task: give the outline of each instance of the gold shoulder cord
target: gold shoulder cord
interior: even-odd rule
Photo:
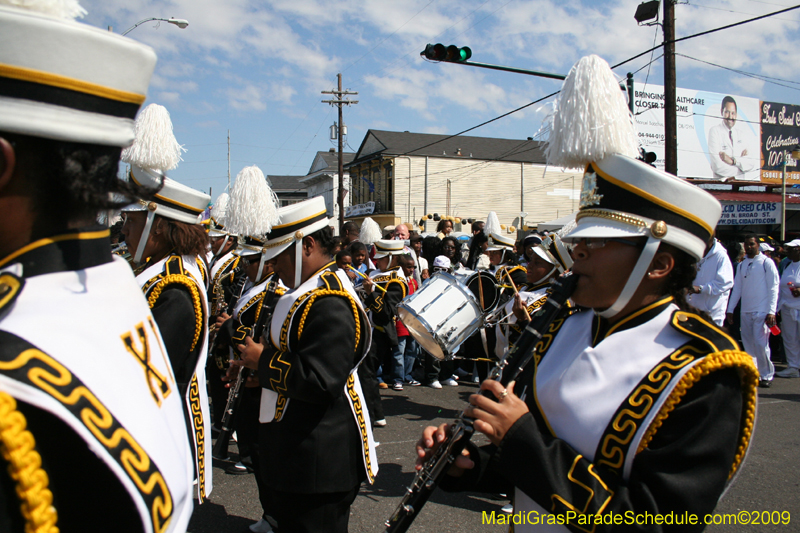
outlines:
[[[659,428],[690,388],[703,377],[717,370],[728,368],[735,368],[739,370],[743,388],[743,396],[744,400],[739,444],[729,476],[730,480],[741,465],[750,442],[755,418],[758,378],[758,373],[753,365],[751,355],[734,349],[709,354],[687,372],[675,387],[642,438],[636,452],[637,454],[646,449]]]
[[[58,533],[56,510],[53,506],[53,495],[48,487],[49,479],[41,464],[41,456],[36,450],[34,436],[26,429],[27,423],[24,415],[18,410],[15,399],[4,392],[0,392],[0,451],[7,462],[9,475],[16,483],[16,490],[21,503],[21,512],[26,522],[25,533]]]
[[[188,289],[192,298],[195,314],[195,333],[191,347],[191,351],[195,349],[202,333],[204,326],[204,319],[200,293],[196,284],[187,276],[179,274],[169,274],[164,276],[159,284],[152,290],[148,296],[148,303],[151,310],[153,308],[162,292],[168,285],[173,283],[182,285]]]

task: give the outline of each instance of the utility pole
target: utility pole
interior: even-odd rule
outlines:
[[[228,130],[227,142],[228,154],[227,152],[228,172],[227,176],[228,180],[228,185],[227,189],[229,193],[231,189],[231,183],[230,160],[230,130]]]
[[[678,172],[677,165],[677,108],[675,56],[675,25],[674,0],[664,0],[663,4],[664,8],[663,28],[664,36],[664,87],[665,105],[664,109],[665,129],[665,171],[677,176]]]
[[[343,99],[343,96],[352,95],[357,95],[359,92],[342,91],[342,73],[337,74],[338,84],[338,91],[322,91],[321,94],[331,94],[336,95],[336,99],[328,100],[323,100],[322,103],[338,106],[338,190],[339,222],[340,232],[344,222],[344,199],[345,195],[344,188],[343,163],[343,129],[342,106],[345,105],[357,104],[359,101],[353,100]]]

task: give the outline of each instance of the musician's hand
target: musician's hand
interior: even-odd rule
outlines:
[[[231,364],[241,367],[242,366],[253,370],[257,370],[259,360],[264,348],[262,344],[254,342],[252,336],[247,336],[245,339],[245,344],[240,344],[236,346],[241,355],[241,359],[232,361]]]
[[[515,382],[510,382],[505,391],[505,396],[503,386],[495,380],[485,380],[481,385],[480,389],[489,391],[496,397],[497,401],[485,397],[479,394],[474,394],[469,397],[469,405],[463,413],[475,419],[474,428],[487,436],[493,444],[499,445],[512,425],[522,416],[529,411],[527,406],[518,396],[513,393]]]
[[[216,318],[215,324],[216,328],[220,329],[224,323],[226,321],[231,318],[227,313],[223,312]]]
[[[230,364],[226,371],[225,376],[221,377],[222,381],[226,382],[226,388],[230,388],[232,382],[236,380],[240,371],[240,367],[233,364]]]
[[[367,294],[371,294],[373,292],[374,284],[373,280],[370,278],[364,278],[363,281],[362,285],[364,289]]]
[[[416,471],[421,470],[424,464],[436,451],[449,433],[450,424],[443,424],[437,428],[434,426],[429,426],[424,429],[422,436],[416,445],[416,449],[417,457],[415,465]],[[474,463],[469,457],[468,450],[465,448],[448,471],[448,475],[455,477],[460,477],[464,471],[474,467]]]
[[[516,293],[514,297],[514,302],[512,306],[512,311],[519,322],[530,322],[530,316],[523,302],[520,294]]]
[[[248,388],[255,388],[260,387],[260,384],[257,373],[251,373],[247,377],[245,381],[244,386]]]

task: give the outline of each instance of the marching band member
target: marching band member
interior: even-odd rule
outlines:
[[[267,262],[267,236],[273,225],[279,221],[277,199],[261,170],[255,165],[243,169],[237,176],[232,189],[225,222],[230,231],[241,235],[236,252],[246,278],[232,305],[231,316],[223,312],[217,320],[221,339],[216,349],[238,356],[238,347],[245,343],[247,337],[253,337],[253,331],[258,323],[264,326],[271,317],[266,315],[269,311],[264,307],[275,301],[266,301],[269,282],[277,283],[273,297],[277,298],[285,292],[286,288],[275,276],[271,264]],[[260,520],[248,527],[255,533],[270,533],[274,522],[273,502],[263,476],[262,461],[258,448],[259,430],[259,414],[262,392],[257,374],[247,376],[244,388],[240,390],[241,400],[228,427],[235,427],[240,462],[228,469],[228,473],[246,473],[247,469],[243,462],[248,456],[252,463],[263,512]],[[227,442],[217,447],[215,442],[215,450],[223,449],[227,457]],[[233,378],[238,367],[233,366],[228,377]],[[218,438],[229,439],[230,434],[221,434]]]
[[[116,177],[121,149],[134,139],[134,116],[143,101],[156,59],[153,49],[127,38],[65,18],[64,12],[82,12],[76,2],[28,2],[24,11],[4,0],[0,9],[0,58],[4,91],[0,99],[0,450],[0,532],[56,531],[185,532],[192,513],[192,463],[177,385],[151,314],[126,262],[111,255],[108,228],[96,225],[98,214],[130,200],[131,186]]]
[[[201,504],[212,490],[211,474],[210,425],[205,374],[208,334],[208,305],[203,272],[198,261],[206,252],[207,237],[201,225],[201,217],[210,199],[208,195],[185,186],[166,177],[164,173],[177,165],[181,148],[170,134],[173,127],[165,108],[152,103],[137,117],[137,137],[133,145],[123,152],[123,160],[131,164],[130,180],[142,188],[159,191],[151,201],[141,200],[122,209],[125,219],[123,233],[137,263],[146,260],[137,270],[137,278],[161,333],[184,404],[188,430],[193,443],[198,500]],[[154,146],[152,136],[167,140],[164,144]]]
[[[499,359],[512,347],[530,320],[530,316],[543,305],[547,298],[551,282],[555,278],[571,268],[573,262],[566,247],[557,234],[551,234],[542,242],[532,247],[526,271],[527,285],[515,295],[514,299],[507,302],[503,309],[501,322],[496,325],[496,335],[495,354]]]
[[[282,530],[294,532],[346,532],[351,505],[363,480],[373,481],[378,469],[369,415],[364,405],[360,384],[354,373],[371,345],[369,321],[351,283],[342,270],[336,271],[330,254],[334,243],[323,197],[316,197],[280,208],[280,222],[273,227],[265,247],[276,274],[290,289],[279,299],[264,346],[249,337],[241,349],[244,367],[257,369],[262,390],[260,450],[264,479],[274,495],[276,518]]]
[[[548,150],[549,164],[571,168],[587,160],[576,228],[563,238],[575,243],[573,273],[579,277],[572,298],[576,304],[593,309],[553,321],[532,362],[506,391],[497,381],[486,380],[481,386],[498,400],[472,395],[466,413],[475,419],[475,429],[487,435],[492,444],[481,449],[469,444],[467,455],[458,458],[442,486],[514,492],[514,511],[527,518],[514,531],[612,531],[615,527],[608,517],[675,514],[672,525],[630,524],[625,529],[648,531],[697,531],[705,526],[687,524],[688,512],[700,517],[713,511],[721,494],[742,463],[752,435],[758,375],[751,358],[727,334],[686,307],[685,296],[722,209],[709,193],[624,154],[636,154],[635,133],[616,80],[605,62],[595,56],[582,59],[565,80]],[[575,142],[561,143],[563,128],[578,124],[594,136],[578,147],[585,152],[574,155]],[[417,446],[418,462],[424,459],[447,428],[427,428]],[[575,85],[604,90],[603,99],[575,95]],[[612,147],[610,152],[591,149],[597,146]]]
[[[490,271],[494,273],[497,283],[504,286],[510,285],[509,281],[509,277],[518,289],[526,283],[526,275],[525,267],[518,264],[513,252],[515,243],[513,237],[508,237],[495,232],[488,235],[488,246],[486,250],[491,263],[491,267]],[[505,296],[504,300],[509,299],[508,295],[513,293],[513,289],[509,289],[504,287],[502,291]]]

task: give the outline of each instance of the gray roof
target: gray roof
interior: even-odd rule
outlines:
[[[338,152],[322,151],[317,152],[317,156],[322,158],[326,163],[328,168],[332,169],[334,172],[338,171]],[[343,164],[346,165],[354,159],[356,154],[351,152],[343,152]],[[313,169],[309,171],[309,175],[311,173]]]
[[[299,179],[306,176],[288,176],[268,175],[267,178],[272,189],[277,193],[284,193],[304,191],[308,186],[304,183],[299,182]]]
[[[353,165],[380,155],[396,156],[402,155],[476,159],[534,163],[545,164],[544,143],[537,141],[465,136],[457,136],[404,132],[395,132],[369,129],[356,154]]]

